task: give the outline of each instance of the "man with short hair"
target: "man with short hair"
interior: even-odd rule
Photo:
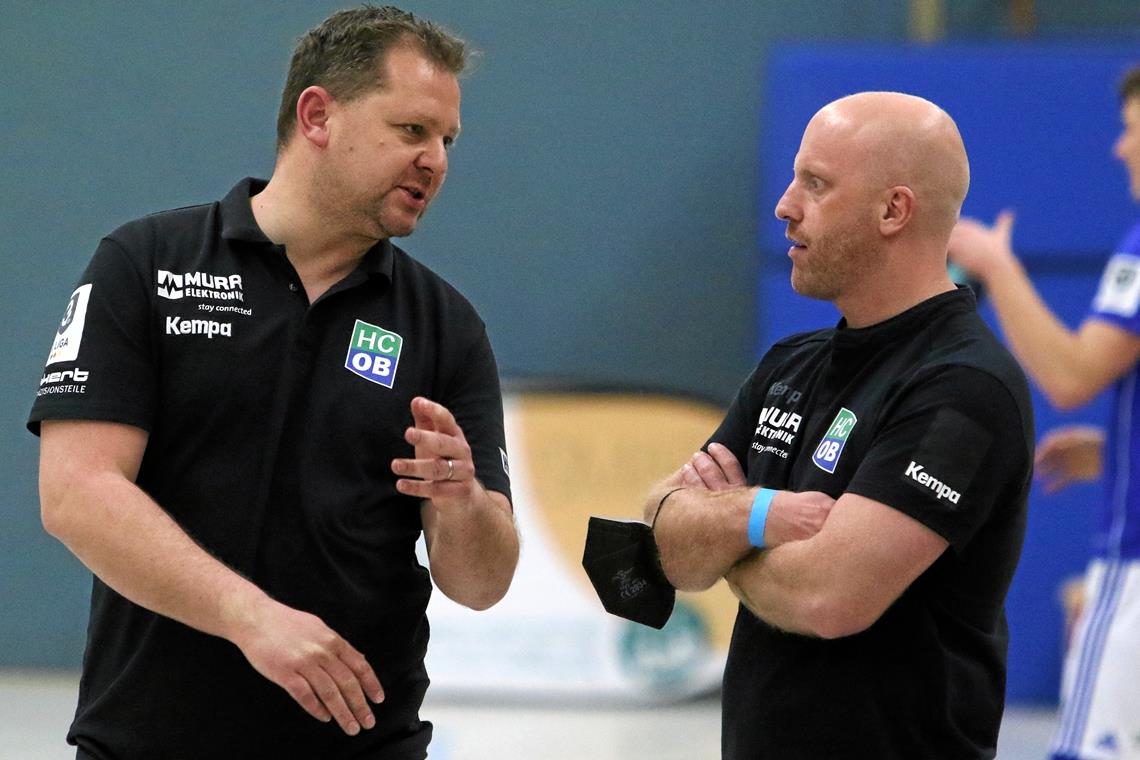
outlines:
[[[1134,760],[1140,757],[1140,680],[1137,676],[1140,659],[1140,485],[1132,475],[1140,466],[1140,405],[1135,394],[1140,368],[1140,224],[1131,228],[1109,260],[1087,317],[1077,331],[1069,330],[1043,302],[1011,248],[1013,214],[1004,211],[991,228],[973,220],[961,220],[950,239],[950,258],[984,284],[1013,352],[1053,405],[1066,411],[1083,405],[1111,386],[1113,410],[1109,425],[1110,456],[1104,458],[1105,433],[1085,426],[1063,426],[1044,437],[1038,451],[1039,467],[1052,488],[1099,477],[1103,460],[1106,492],[1100,507],[1086,581],[1084,611],[1067,654],[1063,677],[1061,723],[1051,751],[1053,760],[1089,760],[1106,757]],[[1126,72],[1119,87],[1123,128],[1113,151],[1128,171],[1133,199],[1140,200],[1140,65]]]
[[[41,435],[40,485],[43,521],[96,575],[78,711],[68,736],[81,758],[424,758],[432,729],[417,715],[428,681],[424,666],[431,581],[416,559],[416,538],[426,536],[432,581],[449,597],[476,610],[489,607],[506,593],[517,561],[518,541],[511,509],[498,374],[483,322],[461,294],[389,241],[412,233],[446,179],[449,148],[458,135],[463,43],[437,26],[396,8],[366,6],[333,14],[299,42],[282,100],[277,160],[271,180],[244,179],[220,202],[165,212],[126,224],[103,240],[69,303],[56,337],[28,426]]]
[[[722,754],[725,760],[954,759],[993,758],[1003,707],[1007,633],[1003,604],[1023,540],[1032,458],[1032,413],[1024,378],[1013,359],[980,320],[970,290],[955,288],[946,271],[946,244],[969,184],[968,162],[958,129],[943,109],[912,95],[873,92],[853,95],[826,105],[808,123],[794,165],[793,179],[775,209],[787,226],[792,287],[801,295],[833,302],[844,317],[836,327],[779,340],[763,357],[705,447],[652,491],[646,503],[667,577],[679,588],[699,591],[724,577],[741,602],[724,676]]]

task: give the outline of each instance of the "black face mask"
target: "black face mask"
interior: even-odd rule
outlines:
[[[657,546],[651,527],[641,522],[632,520],[624,521],[590,516],[583,556],[583,566],[605,609],[614,615],[658,629],[663,627],[671,615],[675,599],[675,591],[662,570]]]

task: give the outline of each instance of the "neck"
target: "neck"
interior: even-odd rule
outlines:
[[[937,295],[955,290],[956,286],[947,273],[944,255],[912,249],[889,257],[886,265],[835,299],[834,303],[846,320],[848,326],[852,328],[868,327],[887,320]]]
[[[286,248],[287,257],[298,268],[340,269],[354,266],[377,241],[352,232],[336,222],[341,218],[337,209],[326,209],[320,203],[319,194],[311,190],[315,185],[293,172],[287,164],[279,161],[267,186],[259,193],[251,197],[252,212],[259,227],[271,241]]]

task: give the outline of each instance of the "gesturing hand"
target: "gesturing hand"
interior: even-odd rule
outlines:
[[[395,483],[401,493],[435,501],[453,499],[459,501],[468,501],[478,487],[470,446],[451,412],[441,405],[422,397],[415,397],[410,405],[415,425],[405,431],[405,440],[415,447],[415,459],[394,459],[391,465],[393,472],[401,477]]]
[[[1071,425],[1055,429],[1046,434],[1037,447],[1035,461],[1037,478],[1043,481],[1046,493],[1053,493],[1074,482],[1094,480],[1100,477],[1103,469],[1103,454],[1105,439],[1104,430],[1093,426]]]
[[[1007,210],[1000,213],[991,227],[973,219],[963,218],[955,225],[948,243],[949,259],[972,276],[985,280],[995,263],[1002,259],[1008,259],[1013,257],[1011,242],[1014,215],[1012,211]]]
[[[385,698],[380,682],[363,655],[317,617],[269,599],[253,613],[247,627],[233,639],[252,666],[264,677],[283,688],[309,714],[325,723],[334,718],[345,734],[354,735],[375,725],[375,719],[368,705],[368,698],[377,704]]]

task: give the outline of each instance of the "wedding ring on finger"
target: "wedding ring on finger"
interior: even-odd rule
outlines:
[[[453,480],[454,472],[454,467],[453,460],[449,458],[445,459],[448,468],[447,475],[443,480],[449,481]]]

